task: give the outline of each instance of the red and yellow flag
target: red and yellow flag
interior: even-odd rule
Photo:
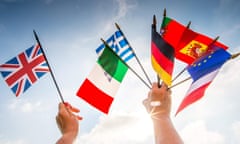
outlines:
[[[212,46],[209,45],[214,45],[220,47],[224,49],[227,49],[228,47],[221,43],[209,37],[202,34],[196,32],[190,29],[178,22],[168,17],[164,17],[162,22],[161,31],[163,39],[171,45],[175,50],[175,57],[181,61],[182,61],[188,64],[191,64],[197,59],[208,52],[209,52],[213,51]]]
[[[229,48],[227,46],[209,37],[199,33],[193,31],[189,29],[185,29],[184,33],[183,33],[181,38],[176,49],[176,58],[188,64],[192,64],[194,61],[202,56],[207,53],[214,51],[213,46],[210,45],[214,45],[225,49]]]

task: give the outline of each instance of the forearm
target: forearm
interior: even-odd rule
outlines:
[[[57,144],[73,144],[74,140],[75,142],[76,135],[71,133],[67,133],[63,135],[62,136],[56,143]]]
[[[178,134],[172,123],[170,118],[168,116],[164,116],[164,117],[157,118],[153,118],[153,122],[155,135],[155,140],[156,144],[166,144],[164,143],[171,144],[183,144],[183,142],[181,138]]]

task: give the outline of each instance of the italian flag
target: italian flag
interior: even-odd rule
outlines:
[[[121,83],[128,69],[127,65],[120,59],[112,49],[107,46],[105,46],[105,48],[103,52],[99,58],[98,59],[96,64],[77,92],[77,96],[81,98],[91,105],[98,109],[99,110],[107,114],[109,111],[111,105]]]

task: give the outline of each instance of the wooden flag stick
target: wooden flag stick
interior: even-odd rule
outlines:
[[[240,52],[239,52],[235,54],[232,54],[231,58],[229,59],[234,59],[240,55]]]
[[[42,47],[36,32],[35,31],[34,29],[33,31],[35,38],[41,49],[44,57],[49,68],[49,70],[55,85],[58,93],[62,102],[64,103],[65,102],[61,93],[58,85],[56,81],[55,77],[51,68],[48,61],[45,53],[43,49],[43,47]]]
[[[131,46],[131,49],[137,61],[137,62],[139,65],[141,69],[144,73],[144,74],[148,81],[151,86],[152,84],[152,83],[144,68],[139,59],[137,55],[136,54],[136,53],[130,44],[127,39],[121,30],[121,29],[119,25],[116,23],[115,24],[115,25],[119,31],[121,31],[121,32],[125,38],[125,39],[127,42],[129,46],[130,48]]]
[[[170,89],[183,83],[191,79],[191,77],[189,77],[185,79],[169,87],[169,89]]]
[[[164,8],[163,17],[166,17],[167,13],[166,15],[167,11],[166,13],[166,8]]]
[[[186,71],[186,67],[176,75],[172,80],[173,83],[182,73]]]
[[[186,28],[189,29],[191,24],[191,21],[188,22],[190,23],[188,23]]]
[[[152,88],[147,84],[149,83],[147,83],[138,75],[136,71],[135,71],[124,61],[120,58],[119,59],[133,72],[146,86],[150,89]],[[105,45],[109,47],[105,40],[104,41],[101,37],[101,40],[104,44]],[[112,53],[119,57],[115,52]],[[113,51],[112,49],[109,50]]]

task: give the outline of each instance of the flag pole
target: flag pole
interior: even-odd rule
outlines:
[[[240,52],[237,53],[232,55],[230,59],[234,59],[240,55]]]
[[[133,70],[126,62],[121,59],[120,60],[134,73],[146,86],[150,89],[152,88],[147,84],[149,83],[147,83],[136,73],[137,72]],[[105,40],[101,38],[101,40],[104,44],[104,45],[109,47]],[[113,54],[119,57],[114,51],[113,53]],[[109,50],[113,51],[112,49]]]
[[[181,74],[185,72],[186,68],[187,67],[183,68],[183,70],[178,73],[172,80],[173,83]]]
[[[45,52],[44,53],[43,47],[42,47],[36,32],[34,29],[33,31],[35,38],[41,49],[44,57],[49,68],[49,70],[53,80],[56,87],[61,100],[63,103],[65,102],[61,93],[58,85],[56,81],[55,77],[51,68],[47,59]]]
[[[189,29],[191,24],[191,21],[188,22],[190,23],[188,23],[186,28]]]
[[[140,65],[140,67],[144,73],[144,74],[148,81],[151,86],[152,83],[144,68],[139,59],[137,55],[136,54],[136,53],[130,44],[122,31],[120,27],[116,22],[115,25],[120,32],[122,33],[125,38],[125,39],[131,48],[132,51],[135,56],[136,59],[138,64]]]
[[[191,79],[191,77],[189,77],[185,79],[169,87],[169,89],[170,89],[183,83]]]

